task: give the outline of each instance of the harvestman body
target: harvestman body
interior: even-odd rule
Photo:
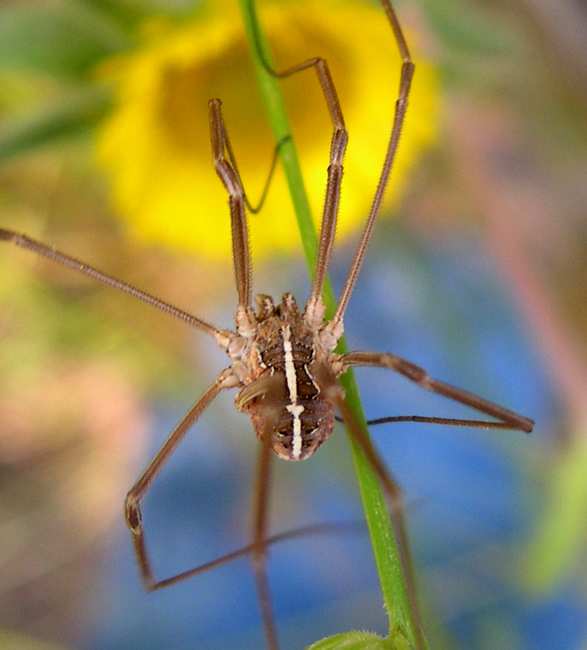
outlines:
[[[423,387],[481,411],[498,421],[461,420],[413,416],[387,418],[386,421],[414,421],[532,431],[533,421],[475,395],[430,377],[423,369],[392,354],[360,351],[337,355],[334,350],[343,333],[343,318],[369,243],[391,171],[401,132],[414,68],[399,22],[388,0],[381,0],[403,61],[391,135],[368,219],[333,317],[326,322],[322,294],[334,240],[347,135],[337,94],[325,60],[316,57],[273,76],[284,77],[312,67],[316,70],[332,118],[333,129],[324,208],[311,294],[301,313],[292,294],[287,292],[277,306],[268,295],[257,295],[255,312],[251,303],[251,270],[245,209],[246,198],[222,119],[220,100],[214,99],[209,102],[212,147],[215,168],[229,195],[234,263],[238,300],[235,331],[224,330],[114,278],[51,247],[11,231],[0,228],[0,239],[40,254],[130,294],[182,320],[213,337],[231,361],[180,422],[127,495],[125,510],[145,588],[152,590],[172,584],[246,553],[252,553],[268,647],[278,647],[266,576],[265,549],[275,539],[267,536],[267,507],[271,450],[286,460],[301,460],[313,454],[334,430],[336,408],[377,473],[387,494],[404,559],[409,557],[400,505],[400,491],[380,459],[366,440],[344,400],[344,391],[336,378],[352,367],[367,366],[390,368]],[[237,409],[250,415],[256,436],[261,440],[259,473],[256,488],[253,544],[211,563],[161,581],[155,580],[147,552],[139,505],[145,493],[184,435],[222,389],[239,388],[234,401]]]

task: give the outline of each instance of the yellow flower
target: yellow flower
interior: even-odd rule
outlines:
[[[230,255],[230,229],[226,193],[212,166],[207,100],[216,96],[222,100],[224,117],[247,194],[254,204],[266,181],[275,145],[264,113],[236,1],[224,2],[203,2],[191,20],[178,24],[161,20],[145,27],[138,49],[108,62],[101,74],[115,84],[115,108],[100,128],[98,136],[98,159],[110,178],[115,204],[137,236],[217,258]],[[346,159],[338,235],[340,240],[360,227],[367,215],[390,130],[399,79],[400,59],[388,24],[380,6],[348,0],[318,2],[304,0],[259,3],[262,24],[275,56],[278,70],[319,54],[328,61],[338,92],[350,136]],[[315,220],[319,222],[322,207],[332,127],[315,73],[311,70],[284,80],[282,84]],[[396,199],[423,147],[433,140],[437,131],[438,82],[431,67],[419,64],[404,134],[387,198]],[[263,210],[249,218],[252,249],[255,256],[298,249],[299,240],[285,181],[278,166]]]

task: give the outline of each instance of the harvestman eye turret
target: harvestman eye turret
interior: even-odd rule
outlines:
[[[248,552],[252,554],[268,647],[278,648],[265,567],[265,547],[275,539],[267,536],[267,505],[271,451],[286,460],[301,460],[312,455],[334,430],[335,410],[339,411],[379,477],[390,502],[404,558],[408,556],[398,487],[355,423],[337,378],[353,366],[387,367],[423,387],[491,416],[494,421],[464,420],[413,416],[386,418],[390,421],[404,420],[532,431],[533,421],[478,396],[430,377],[423,369],[393,354],[362,351],[339,354],[333,352],[343,333],[344,315],[368,246],[392,168],[404,119],[414,67],[399,23],[389,0],[381,0],[402,60],[399,89],[390,136],[373,202],[333,317],[326,321],[322,295],[334,241],[347,133],[337,93],[326,62],[321,57],[308,60],[275,75],[282,78],[312,67],[316,71],[329,109],[333,127],[324,209],[310,297],[300,312],[292,293],[285,293],[277,306],[269,295],[258,294],[253,311],[245,193],[235,165],[222,116],[220,99],[209,101],[211,135],[214,166],[229,195],[234,267],[238,300],[234,331],[217,327],[29,237],[0,228],[0,240],[11,243],[63,264],[146,302],[213,337],[230,358],[230,365],[225,368],[179,423],[127,495],[125,510],[145,588],[151,590],[162,588]],[[214,562],[157,582],[147,553],[140,506],[145,493],[183,437],[218,394],[225,389],[237,389],[235,408],[250,415],[255,434],[261,442],[259,472],[256,490],[253,541],[250,546]]]

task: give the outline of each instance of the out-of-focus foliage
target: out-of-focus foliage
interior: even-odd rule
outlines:
[[[0,157],[26,151],[92,126],[97,128],[98,158],[111,186],[114,204],[136,235],[145,239],[218,258],[230,257],[230,222],[223,218],[227,194],[211,168],[207,101],[215,96],[223,99],[226,122],[246,189],[253,203],[265,184],[274,146],[257,88],[235,2],[199,2],[194,11],[165,16],[157,6],[130,24],[93,7],[63,2],[33,12],[28,4],[9,11],[3,20],[5,39],[0,47],[0,69],[40,74],[70,85],[52,101],[42,101],[31,116],[19,114],[0,131]],[[368,209],[389,132],[398,79],[399,56],[377,5],[352,2],[323,3],[282,1],[262,3],[264,27],[270,42],[281,44],[276,53],[279,69],[316,55],[317,51],[328,60],[353,137],[344,163],[348,180],[338,226],[339,238],[357,230]],[[283,84],[317,222],[321,211],[331,128],[325,102],[319,85],[309,70]],[[434,70],[422,60],[414,88],[412,118],[405,131],[388,198],[398,198],[421,149],[436,139],[438,118],[438,90]],[[297,246],[294,216],[286,195],[286,183],[278,167],[263,211],[250,221],[252,248],[257,254],[278,254]],[[23,51],[21,43],[33,43]]]

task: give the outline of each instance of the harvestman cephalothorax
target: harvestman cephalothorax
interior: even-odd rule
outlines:
[[[268,647],[277,648],[277,636],[266,577],[265,550],[277,537],[269,538],[267,509],[271,452],[286,460],[301,460],[312,455],[333,431],[337,409],[376,472],[388,498],[404,559],[409,557],[401,512],[400,491],[379,457],[366,440],[344,400],[344,392],[337,378],[350,368],[360,366],[389,368],[425,388],[493,417],[495,421],[465,420],[414,416],[385,418],[389,421],[410,421],[532,431],[533,421],[461,389],[430,377],[423,369],[393,354],[363,351],[340,354],[333,352],[343,333],[343,319],[374,228],[392,168],[404,120],[414,68],[402,30],[389,0],[380,0],[402,60],[399,89],[386,154],[366,224],[332,318],[325,320],[325,307],[322,296],[334,241],[347,133],[337,93],[326,61],[320,58],[309,59],[282,72],[271,73],[282,78],[313,67],[316,72],[332,119],[333,128],[324,207],[310,297],[301,313],[292,294],[286,292],[277,306],[269,295],[257,294],[253,310],[245,195],[224,124],[219,99],[209,101],[210,126],[214,166],[229,195],[234,267],[238,300],[234,330],[221,329],[154,296],[137,289],[51,247],[15,232],[0,228],[0,241],[11,243],[63,264],[146,302],[211,336],[229,357],[230,363],[186,414],[126,496],[125,513],[145,588],[151,590],[162,588],[249,552],[252,556]],[[255,434],[261,442],[259,468],[254,500],[253,540],[250,546],[211,563],[159,581],[155,579],[145,541],[140,506],[145,493],[183,437],[218,394],[225,389],[237,389],[235,408],[250,415]]]

